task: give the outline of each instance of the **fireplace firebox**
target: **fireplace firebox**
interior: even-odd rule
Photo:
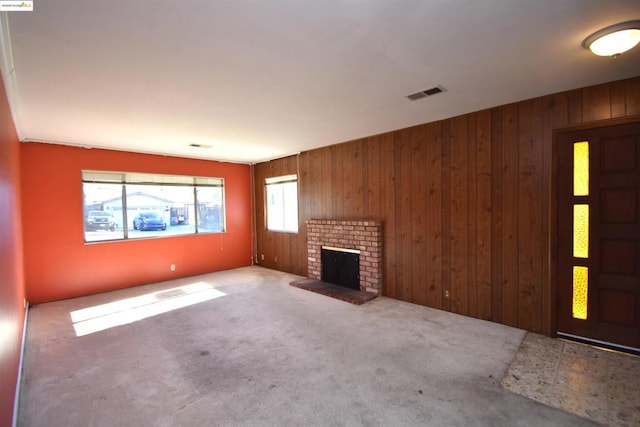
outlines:
[[[322,270],[321,281],[345,287],[352,289],[360,290],[360,282],[359,265],[360,251],[330,247],[321,247],[321,262]]]

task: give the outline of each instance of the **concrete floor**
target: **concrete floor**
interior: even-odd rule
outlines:
[[[509,390],[518,394],[573,413],[606,425],[617,426],[640,426],[640,357],[529,333],[524,340],[501,384]]]
[[[498,426],[563,426],[596,425],[587,420],[507,391],[499,385],[525,334],[520,330],[382,297],[358,306],[287,285],[296,276],[256,267],[249,267],[35,306],[30,310],[18,422],[18,426],[176,426],[281,425],[383,426],[416,425],[445,426],[477,425]]]

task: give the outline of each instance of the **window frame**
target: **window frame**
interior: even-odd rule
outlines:
[[[167,174],[94,170],[81,170],[82,194],[82,208],[83,238],[85,244],[104,243],[108,242],[138,240],[152,238],[164,238],[179,237],[209,234],[227,233],[225,179],[218,177],[211,177]],[[193,218],[193,231],[170,233],[163,235],[136,236],[132,237],[129,227],[136,215],[128,210],[128,200],[131,195],[129,191],[137,186],[178,187],[187,189],[187,193],[192,193],[192,201],[184,206],[192,206]],[[96,209],[91,207],[96,204],[87,202],[87,195],[85,189],[86,184],[111,185],[120,186],[120,195],[111,200],[120,199],[122,215],[122,233],[113,238],[108,237],[104,238],[88,239],[87,232],[89,231],[86,220],[89,212]],[[219,223],[220,229],[210,229],[203,227],[199,209],[208,209],[215,206],[219,206]],[[212,200],[198,200],[199,189],[220,188],[220,200],[218,205],[212,205]],[[171,211],[176,206],[164,206],[163,212]],[[167,221],[167,226],[173,224]],[[106,200],[99,202],[103,204]]]
[[[299,233],[300,226],[299,209],[299,191],[298,178],[297,174],[285,175],[265,178],[264,185],[264,210],[265,230],[270,232],[295,234]],[[282,229],[274,228],[270,228],[269,213],[271,204],[269,202],[269,186],[282,186],[282,221],[283,225]],[[287,203],[284,189],[284,185],[291,183],[295,183],[295,217],[295,230],[286,228],[287,221],[286,210]]]

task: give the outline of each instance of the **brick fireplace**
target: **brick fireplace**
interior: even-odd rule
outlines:
[[[308,276],[312,279],[320,280],[322,268],[321,261],[321,253],[322,247],[328,247],[359,251],[360,259],[359,263],[360,283],[360,290],[378,295],[382,295],[382,243],[383,239],[382,232],[382,223],[378,221],[326,220],[311,219],[306,221],[307,227],[308,263]]]

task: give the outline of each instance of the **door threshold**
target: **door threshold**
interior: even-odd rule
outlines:
[[[611,351],[619,352],[629,354],[636,356],[640,356],[640,348],[631,347],[588,338],[560,332],[556,333],[557,338],[565,340],[579,343]]]

